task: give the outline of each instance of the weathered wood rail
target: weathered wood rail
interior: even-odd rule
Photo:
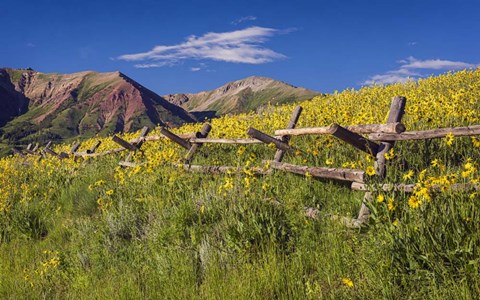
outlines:
[[[449,135],[456,137],[461,136],[469,136],[480,135],[480,125],[473,125],[475,126],[462,127],[446,128],[442,128],[430,130],[418,131],[413,131],[398,133],[372,133],[369,135],[369,139],[374,140],[395,141],[418,140],[432,139],[439,138],[443,138]]]

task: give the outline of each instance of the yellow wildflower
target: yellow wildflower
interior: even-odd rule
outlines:
[[[237,149],[237,154],[240,156],[242,156],[244,153],[246,149],[244,146],[240,146],[238,150]]]
[[[439,159],[435,159],[431,161],[431,166],[436,167],[442,166],[441,165],[441,161]]]
[[[371,176],[375,175],[375,171],[374,167],[370,166],[368,166],[366,170],[366,174],[369,176]]]
[[[391,197],[388,199],[387,208],[389,211],[393,211],[395,208],[394,202],[394,198]]]
[[[383,194],[379,194],[376,199],[378,203],[380,203],[384,202],[384,200],[385,198]]]
[[[410,196],[408,200],[408,204],[411,208],[415,209],[419,207],[421,203],[421,201],[415,196]]]
[[[447,146],[451,146],[453,143],[454,139],[454,135],[452,133],[448,133],[445,137],[444,139],[445,143]]]
[[[334,164],[334,160],[331,158],[327,158],[325,162],[327,166],[333,165]]]
[[[406,172],[403,176],[403,180],[406,181],[410,179],[411,179],[414,174],[414,171],[412,170],[408,170],[407,173]]]
[[[342,284],[350,288],[354,287],[354,285],[353,281],[349,278],[343,278],[342,280]]]
[[[105,184],[105,181],[103,180],[99,180],[95,182],[95,184],[96,186],[100,186]]]
[[[475,148],[480,148],[480,139],[479,139],[475,137],[471,137],[472,143]]]
[[[384,154],[384,156],[386,160],[390,160],[394,158],[395,154],[394,153],[394,148],[391,148],[388,152]]]

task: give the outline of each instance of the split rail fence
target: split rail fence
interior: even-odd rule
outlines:
[[[192,165],[193,158],[202,145],[207,143],[244,145],[249,144],[273,144],[277,149],[273,160],[266,160],[262,162],[270,167],[266,170],[259,167],[250,169],[253,173],[262,174],[270,173],[273,169],[303,175],[309,175],[319,178],[351,182],[351,190],[365,192],[364,200],[357,217],[353,222],[354,227],[360,226],[367,221],[370,213],[366,203],[372,199],[371,188],[366,182],[366,174],[364,170],[355,169],[294,165],[282,161],[285,154],[302,150],[289,145],[289,141],[293,136],[314,135],[331,135],[361,151],[369,154],[375,157],[375,175],[380,183],[385,180],[387,168],[385,156],[394,146],[397,141],[414,140],[426,140],[445,137],[449,135],[458,136],[469,136],[480,135],[480,125],[419,131],[407,131],[401,121],[405,111],[406,97],[395,96],[392,100],[386,123],[382,124],[371,124],[344,126],[334,124],[325,127],[295,128],[303,109],[299,106],[296,107],[286,128],[276,130],[274,137],[251,127],[246,131],[250,138],[208,138],[212,126],[206,122],[199,133],[176,134],[165,128],[161,128],[161,136],[147,136],[149,130],[148,126],[143,128],[139,138],[128,142],[116,135],[111,139],[121,147],[107,151],[96,153],[100,140],[91,148],[82,152],[78,152],[81,143],[74,144],[68,153],[63,152],[57,153],[51,149],[51,141],[43,149],[39,149],[38,144],[34,147],[30,144],[23,150],[14,149],[15,154],[24,156],[28,154],[33,155],[40,154],[39,159],[48,154],[62,159],[68,157],[96,157],[126,151],[130,152],[124,161],[118,163],[124,167],[133,167],[139,164],[131,161],[133,153],[141,151],[142,143],[167,138],[186,150],[186,154],[182,165],[185,170],[196,172],[201,172],[213,174],[243,172],[245,168],[228,166],[214,166]],[[376,188],[386,191],[414,192],[414,185],[385,183]],[[451,187],[457,189],[471,188],[480,189],[479,185],[457,184]]]

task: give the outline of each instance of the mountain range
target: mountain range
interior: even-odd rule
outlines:
[[[190,123],[228,113],[233,114],[257,109],[268,104],[278,104],[308,99],[313,97],[319,93],[264,77],[252,77],[228,83],[218,89],[194,94],[172,94],[160,96],[120,72],[101,73],[92,71],[79,72],[71,74],[43,73],[30,69],[0,68],[0,154],[6,154],[6,149],[14,145],[25,145],[29,143],[51,141],[62,142],[74,138],[87,138],[96,135],[107,135],[117,132],[133,131],[145,126],[153,127],[157,125],[176,127],[186,123]]]
[[[319,94],[318,92],[295,86],[269,78],[263,77],[254,76],[239,80],[230,82],[216,89],[193,94],[171,94],[163,96],[165,99],[194,113],[203,112],[211,112],[218,116],[224,114],[233,114],[251,111],[268,104],[281,104],[310,99]]]

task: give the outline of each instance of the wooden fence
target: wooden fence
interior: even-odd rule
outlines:
[[[385,124],[369,124],[345,126],[334,124],[325,127],[295,128],[303,109],[299,106],[296,107],[286,128],[275,131],[275,135],[271,136],[252,127],[247,130],[248,138],[208,138],[212,126],[206,122],[199,133],[176,134],[165,128],[161,128],[161,136],[147,136],[149,128],[144,126],[138,139],[127,141],[116,135],[111,139],[121,147],[102,152],[96,153],[100,140],[91,148],[82,152],[77,152],[80,146],[79,142],[74,144],[68,153],[63,152],[57,153],[51,149],[51,141],[42,150],[37,146],[28,145],[24,150],[13,149],[16,155],[40,155],[39,159],[48,154],[62,159],[68,157],[90,157],[101,156],[126,151],[130,152],[124,161],[118,163],[124,167],[133,167],[140,164],[131,162],[132,153],[141,150],[143,143],[167,138],[186,150],[185,158],[181,166],[188,171],[209,173],[214,174],[243,172],[245,168],[226,166],[212,166],[190,165],[195,155],[202,145],[208,143],[245,145],[246,144],[273,144],[277,150],[272,160],[263,160],[264,164],[269,166],[268,170],[261,168],[251,168],[250,171],[259,174],[268,174],[273,170],[277,170],[320,178],[351,182],[351,190],[366,192],[357,218],[352,221],[353,226],[358,227],[367,222],[370,212],[366,203],[372,199],[371,187],[366,184],[366,175],[364,170],[353,169],[295,165],[282,162],[284,155],[290,152],[303,151],[288,144],[292,136],[309,135],[330,135],[358,149],[375,157],[375,175],[380,183],[385,180],[387,168],[385,156],[394,146],[396,141],[434,139],[449,136],[469,136],[480,135],[480,125],[451,128],[443,128],[421,131],[406,131],[405,127],[401,122],[405,110],[406,98],[397,96],[393,98]],[[386,183],[376,188],[386,191],[414,192],[414,185],[390,184]],[[452,186],[455,190],[470,187],[464,184]],[[473,187],[479,190],[479,185]]]

